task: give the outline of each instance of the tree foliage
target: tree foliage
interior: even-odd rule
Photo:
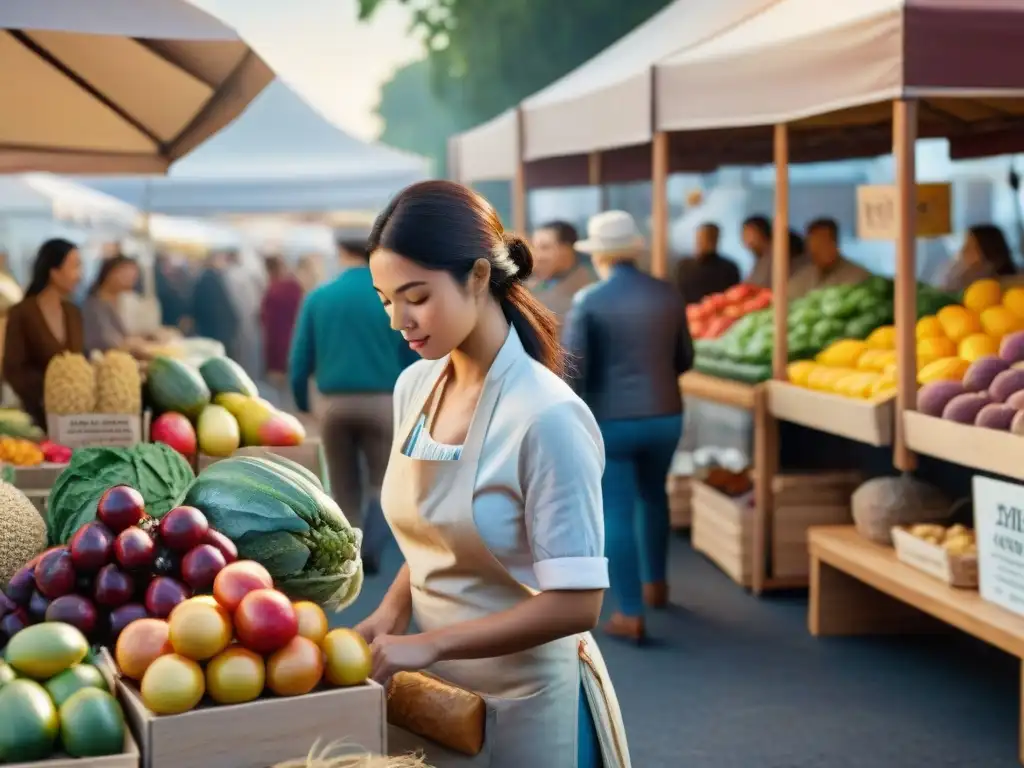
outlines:
[[[367,19],[385,2],[398,2],[414,9],[412,33],[424,40],[426,59],[401,69],[383,91],[379,113],[387,124],[384,141],[435,157],[446,136],[493,117],[582,64],[668,4],[666,0],[424,0],[359,0],[360,18]],[[417,113],[414,103],[424,108]]]

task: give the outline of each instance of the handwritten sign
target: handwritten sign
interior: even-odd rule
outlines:
[[[979,584],[981,598],[1024,616],[1024,486],[979,476],[973,478],[974,513],[979,560]]]
[[[84,414],[58,416],[48,415],[48,434],[53,441],[72,448],[93,446],[128,447],[143,441],[146,436],[142,417],[133,415]]]
[[[857,234],[861,240],[892,240],[897,237],[898,189],[892,185],[869,185],[857,187]],[[917,184],[917,238],[931,238],[950,234],[952,230],[951,213],[951,185],[946,183]]]

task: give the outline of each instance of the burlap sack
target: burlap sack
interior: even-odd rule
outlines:
[[[896,477],[886,477],[876,478],[863,483],[854,492],[851,499],[852,514],[858,533],[876,543],[892,546],[891,531],[893,527],[929,522],[942,522],[949,519],[953,513],[952,502],[938,489],[907,474]]]

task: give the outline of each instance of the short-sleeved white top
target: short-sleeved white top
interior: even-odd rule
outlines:
[[[486,436],[477,474],[474,520],[483,541],[512,576],[526,586],[540,591],[605,589],[609,586],[608,563],[605,557],[601,480],[604,467],[604,447],[597,424],[586,405],[556,376],[528,357],[510,370]],[[436,443],[430,436],[425,415],[421,415],[407,438],[403,452],[411,458],[429,460],[460,460],[461,447]],[[430,372],[432,382],[445,370],[434,363]],[[545,397],[538,392],[539,387],[555,389]],[[405,410],[396,396],[396,411]],[[526,395],[526,387],[533,387],[533,398]],[[409,403],[407,407],[421,407],[422,403]],[[416,363],[407,374],[425,363]]]

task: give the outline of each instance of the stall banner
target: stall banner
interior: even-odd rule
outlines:
[[[863,240],[894,240],[897,235],[898,190],[894,185],[867,185],[857,187],[857,238]],[[952,230],[951,205],[951,183],[929,183],[916,185],[917,214],[917,238],[933,238],[950,234]]]
[[[982,599],[1024,616],[1024,486],[976,475],[973,479],[973,498],[977,545],[980,592]]]

